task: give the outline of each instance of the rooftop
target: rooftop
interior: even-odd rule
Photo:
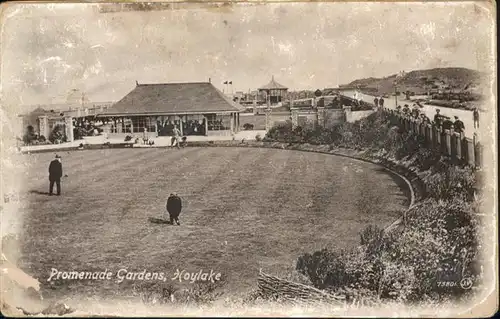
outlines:
[[[209,82],[189,82],[185,83],[172,83],[142,84],[136,83],[136,87],[123,98],[99,115],[122,115],[127,114],[131,115],[152,114],[182,114],[232,112],[238,112],[244,110],[235,103]]]
[[[268,84],[263,86],[264,87],[259,88],[259,90],[263,90],[280,89],[288,89],[288,88],[280,84],[274,80],[274,75],[271,80]]]

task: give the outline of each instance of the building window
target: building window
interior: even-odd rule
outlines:
[[[230,130],[231,128],[231,114],[209,114],[207,115],[208,123],[208,130],[211,131]]]
[[[139,118],[134,118],[132,119],[133,123],[133,133],[140,133],[144,132],[144,129],[147,129],[148,132],[155,132],[155,123],[148,117],[137,117]]]
[[[202,115],[186,115],[183,119],[182,123],[183,135],[206,135],[205,128],[205,124],[206,118]]]
[[[155,119],[157,124],[158,130],[158,135],[161,136],[171,136],[173,133],[174,128],[176,125],[178,129],[180,129],[181,119],[179,116],[159,116]]]

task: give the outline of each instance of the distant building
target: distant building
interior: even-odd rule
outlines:
[[[182,135],[229,135],[239,130],[239,115],[244,109],[234,102],[226,95],[209,82],[192,82],[190,83],[174,83],[142,84],[136,83],[136,87],[122,99],[106,110],[96,116],[98,117],[112,119],[114,129],[113,133],[141,133],[145,130],[159,136],[170,136],[175,126],[179,128]]]
[[[259,93],[259,94],[263,94],[265,97],[267,102],[271,105],[275,105],[282,102],[285,98],[288,88],[280,84],[274,80],[274,76],[273,76],[270,82],[267,84],[263,86],[258,89]]]

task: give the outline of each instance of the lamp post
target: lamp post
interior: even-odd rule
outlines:
[[[271,127],[271,109],[269,105],[268,105],[265,110],[266,122],[266,131],[269,131]]]

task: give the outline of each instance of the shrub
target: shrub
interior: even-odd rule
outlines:
[[[59,124],[55,126],[49,136],[49,141],[53,143],[61,143],[66,141],[66,136],[64,132],[64,129],[62,125]]]
[[[29,145],[33,143],[32,142],[36,140],[37,138],[34,128],[32,125],[28,125],[25,133],[23,136],[23,141],[25,145]]]
[[[252,130],[254,129],[254,125],[249,123],[245,123],[243,126],[244,130]]]
[[[126,142],[131,141],[133,137],[130,135],[126,135],[124,141]]]
[[[424,178],[424,182],[426,186],[426,190],[429,196],[440,199],[450,199],[454,197],[459,197],[466,201],[470,201],[473,199],[476,182],[476,175],[472,168],[468,167],[460,167],[452,165],[446,165],[443,161],[439,161],[439,165],[433,166],[429,175]]]
[[[296,265],[296,270],[307,277],[315,287],[321,289],[342,287],[352,283],[352,278],[348,278],[346,270],[346,265],[347,257],[345,251],[336,252],[323,249],[310,254],[306,253],[298,258]]]
[[[256,142],[257,141],[261,141],[262,139],[261,135],[259,134],[258,133],[255,137]]]
[[[82,139],[83,137],[88,135],[86,130],[82,127],[75,127],[73,130],[74,139],[77,140]]]
[[[348,251],[343,250],[336,252],[325,249],[298,257],[296,267],[299,272],[307,276],[316,288],[336,291],[347,289],[354,289],[366,295],[374,295],[378,298],[405,301],[420,301],[432,298],[438,300],[468,296],[468,292],[460,287],[459,283],[463,277],[470,277],[477,285],[481,279],[479,248],[481,244],[478,240],[479,231],[479,218],[470,204],[456,198],[450,202],[428,199],[413,207],[409,212],[405,231],[401,235],[382,236],[382,231],[376,226],[367,226],[360,235],[361,245]],[[452,287],[439,286],[439,282],[451,281],[457,284]]]

